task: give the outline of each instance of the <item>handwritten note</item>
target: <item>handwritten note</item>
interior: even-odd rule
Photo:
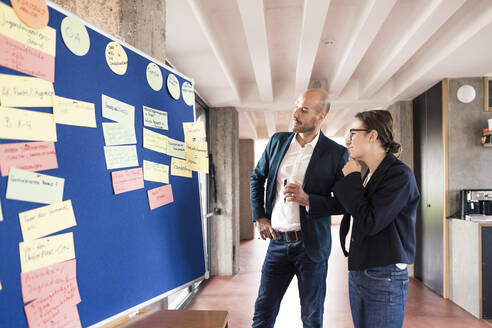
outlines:
[[[167,137],[164,135],[157,133],[145,128],[143,128],[143,147],[151,150],[165,154],[166,154],[167,144]]]
[[[110,123],[104,122],[102,124],[103,128],[103,132],[106,146],[120,145],[131,144],[136,144],[136,139],[134,126],[118,123]]]
[[[188,155],[192,155],[202,157],[208,157],[208,143],[203,141],[196,141],[194,142],[186,142],[186,154]]]
[[[171,175],[184,177],[191,178],[192,176],[192,172],[188,167],[186,161],[186,160],[179,159],[173,157],[171,161]]]
[[[173,98],[177,100],[180,96],[180,88],[179,81],[175,75],[171,73],[169,73],[167,79],[167,87],[168,91]]]
[[[191,170],[208,174],[209,172],[209,161],[208,157],[201,157],[194,155],[192,155],[187,157],[186,161],[187,165],[187,167]]]
[[[129,167],[138,166],[138,160],[137,153],[135,144],[130,146],[105,146],[104,149],[106,162],[108,170]]]
[[[189,106],[192,106],[194,103],[194,97],[195,95],[194,90],[191,84],[187,81],[182,84],[182,94],[184,102]]]
[[[0,34],[0,65],[7,67],[14,70],[38,77],[54,83],[55,57],[27,46],[19,42]]]
[[[32,240],[75,226],[76,222],[71,201],[72,200],[66,200],[66,201],[19,213],[19,219],[24,241]]]
[[[4,107],[52,107],[52,97],[54,93],[53,83],[39,78],[4,74],[0,74],[0,104]]]
[[[126,73],[128,64],[128,58],[126,53],[123,47],[118,43],[114,41],[110,41],[106,47],[105,54],[107,63],[111,70],[115,73],[119,75],[123,75]]]
[[[73,233],[70,232],[33,240],[31,241],[20,242],[19,247],[21,267],[21,272],[27,272],[31,271],[75,258],[74,244],[73,239]]]
[[[7,176],[11,167],[15,167],[23,170],[32,171],[40,171],[58,168],[58,164],[56,154],[54,142],[29,142],[25,143],[8,143],[0,145],[0,160],[1,176]]]
[[[168,130],[168,116],[167,112],[155,109],[145,106],[143,106],[143,114],[144,126],[160,129],[164,130]]]
[[[134,125],[134,114],[135,110],[134,106],[128,104],[110,97],[106,95],[102,94],[102,116],[109,119],[122,123],[127,124]]]
[[[32,28],[36,29],[40,29],[46,27],[48,23],[49,19],[49,13],[47,5],[45,0],[11,0],[11,4],[17,15],[26,25]]]
[[[147,65],[146,74],[147,80],[150,87],[155,91],[159,91],[162,87],[163,83],[163,79],[161,71],[159,67],[159,66],[152,62]]]
[[[148,196],[150,209],[152,210],[156,208],[160,207],[173,202],[173,198],[172,187],[169,183],[169,185],[167,185],[148,190]]]
[[[23,24],[16,15],[12,8],[3,3],[0,3],[0,35],[7,36],[27,46],[49,54],[54,57],[56,50],[56,30],[48,26],[41,29],[32,29]]]
[[[76,280],[76,260],[74,259],[28,272],[21,272],[21,283],[22,295],[24,303],[27,303],[33,300],[49,295],[52,291],[61,287],[72,281]]]
[[[167,140],[167,148],[166,153],[170,156],[174,157],[178,157],[184,159],[186,158],[185,147],[184,142],[173,139],[168,137]]]
[[[4,107],[0,107],[0,139],[38,140],[41,141],[57,141],[56,128],[52,114],[42,113],[33,111]]]
[[[62,97],[58,96],[54,96],[53,101],[53,110],[54,118],[56,123],[63,124],[96,128],[95,105],[92,103]]]
[[[78,56],[82,56],[86,55],[90,48],[90,39],[87,30],[85,26],[78,18],[71,16],[66,16],[62,21],[60,28],[61,35],[64,42],[68,49],[73,53]]]
[[[115,194],[118,194],[130,191],[144,188],[144,181],[143,177],[142,168],[137,168],[133,169],[119,171],[115,171],[111,173],[112,177],[113,189]],[[145,166],[145,160],[144,163]]]
[[[6,196],[5,198],[39,203],[50,204],[57,203],[62,201],[64,185],[64,180],[66,179],[23,170],[11,167],[9,175]]]
[[[206,138],[204,122],[200,121],[201,122],[183,122],[183,129],[185,137],[185,140],[190,141],[195,138]]]
[[[144,160],[143,162],[144,180],[165,183],[169,183],[169,167],[170,166],[166,165]]]

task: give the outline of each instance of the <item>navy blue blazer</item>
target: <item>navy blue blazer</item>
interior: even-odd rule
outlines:
[[[300,219],[304,245],[309,258],[314,262],[318,262],[328,259],[331,249],[331,215],[341,214],[343,210],[340,204],[332,195],[332,186],[343,177],[342,169],[348,158],[347,149],[326,137],[320,131],[320,135],[305,173],[302,189],[309,195],[309,214],[304,206],[300,206]],[[253,221],[259,218],[271,218],[276,195],[276,182],[278,169],[284,157],[295,134],[294,132],[281,132],[273,135],[270,140],[250,179],[250,193]],[[266,193],[266,207],[264,202],[265,192],[265,180],[267,180]]]
[[[333,190],[337,198],[342,204],[346,211],[340,226],[340,241],[344,253],[348,258],[348,264],[349,270],[361,270],[373,267],[402,263],[410,264],[414,262],[416,246],[416,235],[415,231],[416,215],[420,196],[412,170],[389,152],[373,174],[365,188],[363,186],[363,180],[359,172],[351,173],[336,183]],[[345,248],[345,240],[349,230],[350,222],[350,216],[354,217],[349,254]]]

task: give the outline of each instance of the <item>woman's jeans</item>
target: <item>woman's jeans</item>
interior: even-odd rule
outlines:
[[[408,290],[408,272],[406,268],[402,270],[398,269],[395,264],[382,267],[376,267],[364,270],[349,271],[349,293],[352,316],[355,328],[401,328],[403,323],[407,292]]]

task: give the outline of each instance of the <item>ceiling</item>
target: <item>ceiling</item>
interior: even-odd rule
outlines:
[[[332,100],[332,107],[322,128],[328,136],[339,137],[343,135],[350,120],[357,111],[375,108],[385,108],[396,101],[412,99],[443,78],[483,76],[492,73],[492,0],[166,0],[166,56],[179,71],[195,79],[195,89],[210,107],[234,106],[239,112],[239,138],[261,139],[270,137],[275,131],[286,131],[289,127],[291,114],[296,97],[308,87],[321,87],[327,90]]]

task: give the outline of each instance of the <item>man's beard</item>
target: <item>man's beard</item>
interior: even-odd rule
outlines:
[[[313,119],[308,125],[304,124],[300,126],[293,125],[292,131],[296,133],[306,133],[313,132],[315,129],[316,128],[315,123],[315,119]]]

